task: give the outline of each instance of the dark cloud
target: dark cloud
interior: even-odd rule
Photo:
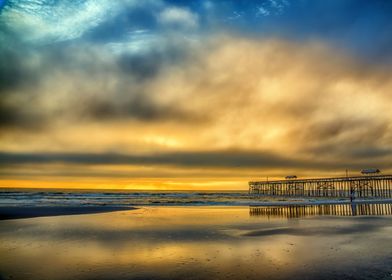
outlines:
[[[161,44],[158,50],[153,45],[151,50],[133,53],[126,50],[127,44],[120,44],[120,53],[113,52],[105,45],[93,46],[83,43],[78,44],[74,43],[62,42],[53,45],[43,46],[38,50],[24,52],[20,50],[25,48],[20,46],[13,50],[9,47],[0,47],[5,50],[0,55],[0,127],[15,129],[32,129],[45,128],[58,121],[65,122],[100,120],[133,119],[143,121],[200,121],[206,118],[177,106],[177,104],[160,104],[156,99],[160,92],[149,92],[145,90],[146,83],[157,76],[163,68],[183,61],[187,55],[183,47],[184,42],[178,41],[169,43],[163,38]],[[57,96],[66,95],[64,98],[60,98],[61,102],[56,102]],[[54,103],[48,108],[44,106],[49,102]],[[46,84],[51,84],[50,89]],[[107,86],[114,83],[113,87]],[[67,92],[63,90],[65,85]]]
[[[157,49],[148,50],[142,53],[124,53],[119,55],[116,61],[117,64],[124,75],[129,75],[141,81],[154,78],[159,74],[162,69],[173,64],[181,63],[188,58],[188,52],[186,42],[177,40],[173,37],[174,43],[168,42],[164,39],[160,42],[166,46],[161,46]]]
[[[84,101],[80,103],[75,103],[72,107],[74,112],[79,112],[78,116],[86,119],[95,121],[132,119],[144,122],[178,121],[195,123],[196,122],[206,121],[207,117],[191,112],[190,112],[178,107],[174,104],[164,105],[158,104],[151,99],[148,94],[136,94],[122,100],[99,99],[99,97],[80,98]]]
[[[5,129],[9,129],[20,128],[24,129],[29,128],[36,129],[46,122],[45,117],[42,110],[36,102],[38,95],[33,93],[31,89],[37,88],[41,79],[43,74],[40,62],[35,52],[19,41],[9,32],[3,32],[3,27],[0,23],[0,128]]]
[[[349,151],[348,157],[349,156],[353,158],[380,158],[391,157],[392,155],[392,148],[372,147],[363,147],[359,148],[355,148],[350,150]]]
[[[227,151],[221,152],[183,152],[148,155],[139,155],[105,154],[86,154],[64,153],[34,154],[0,153],[0,163],[5,164],[32,163],[45,163],[58,162],[78,164],[164,164],[186,166],[232,167],[251,166],[259,166],[257,167],[268,166],[292,165],[296,163],[275,155],[263,154],[259,152],[252,153],[250,152]]]
[[[267,152],[253,151],[226,150],[222,151],[209,151],[158,153],[154,154],[138,155],[103,153],[99,154],[95,153],[11,153],[4,152],[0,153],[0,163],[5,165],[18,164],[35,164],[58,163],[95,165],[98,164],[115,164],[138,165],[169,165],[181,167],[235,168],[259,168],[263,169],[276,168],[283,168],[304,169],[311,170],[315,169],[320,170],[341,170],[345,168],[358,169],[365,167],[363,163],[349,160],[343,161],[339,160],[333,161],[326,160],[322,158],[318,160],[295,159]],[[382,162],[378,161],[378,167],[388,166],[388,162]]]
[[[391,132],[391,128],[388,122],[382,120],[368,119],[345,119],[339,117],[331,121],[319,121],[306,123],[302,132],[294,131],[292,137],[296,136],[301,139],[304,143],[308,143],[303,148],[305,152],[311,155],[332,158],[347,158],[359,160],[365,160],[384,159],[392,154],[392,149],[384,143],[389,143],[389,136]]]
[[[148,56],[136,55],[123,55],[118,58],[118,63],[122,71],[135,75],[137,78],[142,79],[150,78],[156,76],[160,69],[162,58],[160,54],[155,53]]]
[[[25,107],[21,104],[9,105],[5,104],[4,100],[0,99],[0,129],[30,129],[34,130],[42,128],[46,125],[48,121],[45,117],[45,115],[40,114],[36,112],[30,110],[29,107]]]
[[[3,48],[5,47],[0,47],[0,92],[7,90],[11,88],[19,87],[25,78],[24,68],[21,61],[20,57],[16,55],[13,51]]]
[[[40,74],[38,70],[32,62],[32,60],[34,53],[29,47],[21,43],[19,39],[6,28],[0,21],[0,98],[6,93],[9,93],[16,89],[22,89],[27,86],[35,86],[35,83]]]

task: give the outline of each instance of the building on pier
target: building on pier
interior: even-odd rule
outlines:
[[[362,169],[361,171],[361,174],[366,175],[373,175],[381,173],[382,172],[378,169],[374,168],[370,168],[366,169]]]

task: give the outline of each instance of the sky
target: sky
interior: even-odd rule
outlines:
[[[150,190],[226,190],[247,189],[248,180],[276,179],[293,174],[302,177],[344,176],[346,170],[354,176],[363,168],[380,168],[384,174],[392,171],[392,0],[258,0],[252,1],[164,0],[0,0],[0,187],[145,189]]]

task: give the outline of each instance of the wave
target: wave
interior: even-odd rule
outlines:
[[[105,191],[101,192],[83,191],[39,191],[25,190],[17,191],[2,190],[0,193],[0,206],[28,206],[39,205],[43,206],[58,205],[73,205],[100,205],[123,206],[152,205],[233,205],[244,204],[243,201],[249,200],[248,193],[244,192],[183,192],[175,191],[171,192],[167,191],[163,192],[149,192],[143,191],[139,192],[131,191],[111,192]]]

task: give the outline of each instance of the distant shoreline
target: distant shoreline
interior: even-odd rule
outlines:
[[[19,219],[25,218],[44,217],[53,216],[70,215],[74,215],[89,214],[111,212],[117,211],[134,210],[138,208],[132,207],[127,207],[105,206],[34,206],[12,206],[10,207],[0,207],[0,220]]]

